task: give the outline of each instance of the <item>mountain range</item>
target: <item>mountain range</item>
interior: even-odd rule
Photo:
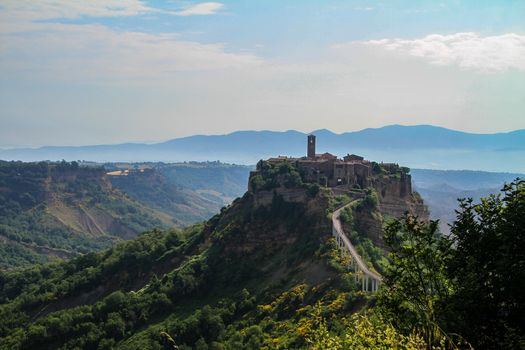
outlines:
[[[317,136],[318,152],[330,152],[340,156],[350,153],[356,153],[377,161],[395,162],[415,168],[440,169],[461,169],[514,172],[525,172],[525,129],[503,133],[483,134],[468,133],[429,125],[406,126],[398,125],[391,125],[379,128],[370,128],[358,131],[337,134],[325,129],[318,130],[311,132]],[[278,155],[300,156],[305,154],[306,149],[305,144],[306,134],[295,130],[286,131],[239,131],[223,135],[195,135],[152,144],[136,143],[128,143],[108,145],[74,146],[49,146],[37,148],[9,149],[0,151],[0,159],[29,161],[48,160],[86,160],[102,162],[115,161],[160,161],[167,162],[219,160],[225,162],[240,164],[254,164],[260,159]]]

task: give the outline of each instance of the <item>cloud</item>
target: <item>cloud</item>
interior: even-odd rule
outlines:
[[[217,2],[203,2],[205,3],[200,3],[192,5],[180,11],[174,12],[173,14],[180,16],[204,15],[213,15],[219,10],[224,7],[224,4]]]
[[[0,39],[5,43],[0,49],[3,56],[0,60],[0,70],[7,74],[19,73],[34,77],[38,76],[69,79],[118,78],[151,78],[177,72],[218,70],[229,69],[241,69],[258,65],[264,61],[250,53],[229,53],[223,43],[205,44],[196,42],[180,40],[176,34],[164,33],[152,34],[139,32],[117,31],[101,25],[35,24],[35,31],[24,35],[0,35]]]
[[[501,72],[514,69],[525,70],[525,35],[510,33],[494,36],[483,37],[476,33],[467,32],[448,35],[432,34],[419,39],[389,39],[373,40],[362,42],[366,45],[423,58],[432,64],[441,66],[456,65],[463,68],[487,72]],[[343,48],[344,44],[335,46]]]
[[[37,1],[29,0],[4,0],[1,4],[4,19],[14,19],[35,20],[56,19],[60,18],[64,19],[75,19],[83,16],[100,17],[133,16],[154,11],[154,9],[145,5],[141,0],[91,0],[87,1],[83,0],[41,0]]]
[[[25,0],[7,0],[1,5],[0,18],[0,72],[6,75],[72,80],[77,79],[96,79],[101,77],[105,80],[115,78],[153,78],[177,72],[241,69],[261,64],[263,60],[249,52],[229,52],[223,43],[202,43],[183,40],[175,33],[147,33],[135,31],[125,31],[98,24],[56,23],[53,19],[72,19],[88,16],[98,17],[129,16],[155,12],[160,10],[147,7],[139,0],[43,0],[36,2]],[[201,3],[181,11],[178,15],[204,14],[213,12],[222,7],[221,3]]]

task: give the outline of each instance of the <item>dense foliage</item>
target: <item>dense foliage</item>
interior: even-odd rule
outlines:
[[[75,162],[50,163],[46,162],[35,163],[9,162],[0,161],[0,253],[0,269],[46,261],[51,257],[70,257],[78,254],[108,247],[117,240],[132,233],[136,234],[146,229],[164,225],[151,212],[121,193],[112,189],[104,180],[104,169],[96,167],[81,167]],[[104,232],[99,224],[112,220],[111,231]]]
[[[314,303],[322,299],[327,303],[327,313],[341,313],[351,308],[357,297],[352,278],[343,276],[329,264],[331,244],[322,245],[315,227],[316,222],[308,219],[301,224],[296,224],[304,214],[304,204],[283,202],[277,195],[271,206],[252,210],[250,194],[206,223],[184,231],[149,232],[132,241],[122,243],[103,253],[90,253],[66,263],[38,266],[29,269],[0,274],[0,349],[27,349],[37,346],[44,349],[75,349],[137,348],[160,349],[172,340],[181,348],[258,348],[263,344],[276,348],[302,347],[306,338],[296,331],[296,324]],[[250,241],[259,241],[261,235],[283,232],[293,238],[294,244],[277,244],[267,239],[252,248]],[[327,279],[316,280],[308,269],[322,273]]]
[[[463,335],[479,348],[505,348],[510,349],[525,348],[525,250],[525,180],[517,180],[502,189],[503,196],[492,196],[485,198],[478,204],[473,204],[471,200],[462,200],[457,219],[451,229],[453,243],[455,247],[449,266],[449,276],[454,282],[455,292],[451,300],[452,312],[458,316],[455,324]]]
[[[54,258],[69,258],[76,255],[109,247],[120,239],[128,239],[145,230],[157,227],[183,226],[205,220],[218,212],[224,205],[245,192],[248,173],[250,168],[213,162],[170,164],[157,163],[137,164],[105,164],[105,169],[92,163],[87,166],[73,162],[52,162],[29,163],[0,161],[0,269],[10,268],[44,262]],[[127,168],[147,170],[132,172],[127,176],[105,176],[107,171]]]
[[[409,216],[402,221],[395,221],[387,228],[385,238],[391,250],[389,255],[391,264],[384,274],[386,287],[381,294],[380,303],[385,313],[406,332],[418,328],[430,344],[445,343],[449,346],[470,346],[483,349],[525,349],[525,324],[522,319],[525,312],[524,290],[525,286],[525,214],[525,181],[517,180],[503,188],[503,196],[493,195],[474,205],[471,199],[461,201],[456,220],[451,228],[452,236],[437,235],[437,222],[426,225]]]
[[[259,173],[250,179],[250,186],[254,192],[265,190],[271,190],[283,185],[287,188],[298,188],[302,187],[307,189],[310,196],[315,198],[321,187],[315,183],[307,183],[303,181],[303,176],[295,166],[288,162],[284,162],[276,164],[272,164],[266,161],[261,160],[257,165],[257,168]]]
[[[446,267],[450,257],[450,242],[438,234],[437,222],[423,223],[408,214],[403,221],[396,220],[388,225],[385,231],[385,241],[390,249],[389,258],[390,262],[383,273],[386,288],[382,291],[380,302],[386,316],[390,319],[402,330],[407,333],[411,332],[414,328],[419,329],[429,344],[439,344],[446,337],[440,327],[446,320],[443,310],[452,290],[451,283],[447,276]]]
[[[520,322],[523,314],[523,244],[525,201],[524,183],[518,181],[506,187],[502,198],[491,197],[478,204],[463,200],[450,237],[439,235],[436,222],[424,223],[410,216],[389,222],[383,237],[389,248],[388,263],[381,249],[374,245],[359,221],[382,220],[376,193],[367,191],[340,215],[346,231],[364,259],[384,276],[380,294],[364,294],[356,284],[353,272],[348,270],[348,258],[341,255],[329,233],[326,213],[349,202],[349,196],[332,197],[326,190],[305,185],[295,169],[287,165],[266,167],[262,164],[261,183],[253,185],[257,191],[249,192],[206,222],[183,230],[152,230],[103,252],[86,254],[71,260],[0,273],[0,349],[175,349],[287,349],[300,348],[323,349],[445,349],[458,348],[523,349],[523,326]],[[285,201],[281,193],[287,194],[298,201]],[[264,199],[267,205],[258,205]]]

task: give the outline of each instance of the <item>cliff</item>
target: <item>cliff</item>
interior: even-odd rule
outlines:
[[[398,218],[402,216],[407,212],[417,216],[424,220],[429,220],[429,213],[427,208],[419,194],[412,191],[411,179],[411,175],[382,175],[371,177],[371,186],[377,192],[379,200],[379,210],[383,215]]]
[[[44,163],[0,162],[0,269],[22,266],[55,258],[67,258],[90,251],[104,249],[122,239],[131,239],[144,230],[154,227],[165,227],[173,224],[170,217],[155,210],[131,198],[111,185],[107,179],[103,168],[94,168],[80,167],[75,163]]]
[[[429,220],[429,212],[418,193],[412,191],[411,177],[407,169],[394,165],[386,169],[375,163],[377,171],[369,173],[364,180],[369,186],[365,188],[346,185],[330,187],[323,186],[311,181],[312,177],[306,175],[291,162],[285,160],[277,163],[265,162],[260,162],[256,170],[250,174],[249,189],[248,193],[253,196],[254,206],[267,206],[278,197],[287,202],[294,203],[304,203],[308,206],[318,205],[318,211],[330,211],[334,209],[333,204],[330,208],[330,202],[335,202],[338,195],[348,201],[355,200],[353,227],[347,227],[347,231],[358,233],[360,237],[369,238],[375,246],[384,247],[382,236],[383,225],[390,219],[402,217],[406,212],[415,215],[424,220]],[[310,196],[318,192],[322,193],[326,200],[323,202],[311,200]]]

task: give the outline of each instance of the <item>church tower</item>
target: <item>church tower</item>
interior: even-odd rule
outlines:
[[[314,159],[316,154],[316,136],[311,134],[312,135],[308,135],[307,148],[307,157],[311,159]]]

